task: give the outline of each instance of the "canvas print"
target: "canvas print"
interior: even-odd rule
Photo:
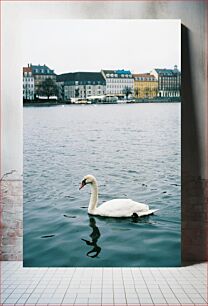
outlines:
[[[24,143],[24,267],[171,267],[180,266],[181,224],[180,220],[181,210],[181,142],[180,138],[181,122],[181,20],[33,20],[29,27],[25,27],[22,36],[22,68]]]

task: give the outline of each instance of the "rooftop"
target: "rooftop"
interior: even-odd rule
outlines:
[[[152,79],[150,80],[154,79],[156,82],[156,80],[155,76],[149,73],[143,73],[139,74],[133,74],[133,76],[135,79],[140,78],[145,78],[147,80]]]
[[[156,68],[154,69],[159,75],[168,76],[172,76],[180,74],[180,72],[177,68],[173,69],[166,69]]]
[[[32,72],[32,68],[30,67],[23,67],[23,73],[28,72],[26,73],[31,72]]]
[[[103,74],[108,78],[108,77],[111,78],[120,78],[125,77],[132,78],[132,75],[130,70],[126,70],[122,69],[123,70],[102,70]]]
[[[57,81],[60,82],[69,81],[76,82],[74,81],[84,82],[88,81],[93,82],[99,82],[104,83],[105,81],[104,77],[103,76],[100,72],[75,72],[73,73],[65,73],[57,76]]]
[[[44,64],[45,65],[36,65],[28,64],[29,69],[31,66],[33,75],[55,75],[54,70],[50,69],[49,67]]]

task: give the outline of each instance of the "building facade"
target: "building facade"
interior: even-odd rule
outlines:
[[[41,84],[45,79],[50,78],[56,81],[56,73],[55,75],[54,70],[50,69],[49,67],[44,64],[45,65],[34,65],[30,64],[30,66],[32,69],[32,74],[34,77],[35,95],[36,97],[39,96],[38,91]]]
[[[178,70],[176,65],[175,64],[174,69],[153,69],[151,73],[152,74],[155,76],[158,81],[158,96],[161,97],[180,97],[181,95],[181,72]]]
[[[39,95],[38,92],[39,88],[41,84],[45,79],[50,78],[56,81],[56,75],[53,70],[52,70],[45,65],[36,65],[28,64],[28,66],[27,67],[23,67],[23,95],[24,99],[30,100],[34,100]]]
[[[147,74],[133,74],[134,80],[134,97],[137,98],[153,98],[157,96],[158,88],[158,82],[155,76],[149,73],[145,73]]]
[[[34,82],[34,78],[32,74],[32,68],[30,67],[23,67],[23,99],[26,100],[34,100],[34,89],[35,91]]]
[[[125,97],[127,88],[128,88],[131,93],[131,94],[128,95],[133,95],[134,87],[134,80],[133,76],[129,70],[101,70],[101,72],[104,77],[106,81],[106,93],[107,95],[111,95],[119,97]]]
[[[106,82],[103,76],[100,72],[76,72],[74,73],[68,73],[62,74],[57,76],[57,80],[56,80],[59,87],[59,98],[63,100],[68,100],[74,98],[81,99],[85,99],[92,96],[101,96],[106,94]]]

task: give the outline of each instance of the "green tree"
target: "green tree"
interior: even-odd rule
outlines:
[[[125,95],[128,101],[128,99],[129,95],[132,94],[132,88],[127,86],[125,86],[123,90],[123,92]]]
[[[48,100],[51,96],[58,96],[58,87],[55,81],[56,80],[50,79],[52,78],[48,78],[41,82],[41,84],[39,86],[37,94],[39,95],[37,96],[47,96]]]

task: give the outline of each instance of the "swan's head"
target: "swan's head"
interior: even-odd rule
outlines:
[[[96,180],[94,176],[90,175],[86,175],[82,180],[81,184],[79,188],[80,189],[81,189],[87,184],[92,184],[96,182]]]

